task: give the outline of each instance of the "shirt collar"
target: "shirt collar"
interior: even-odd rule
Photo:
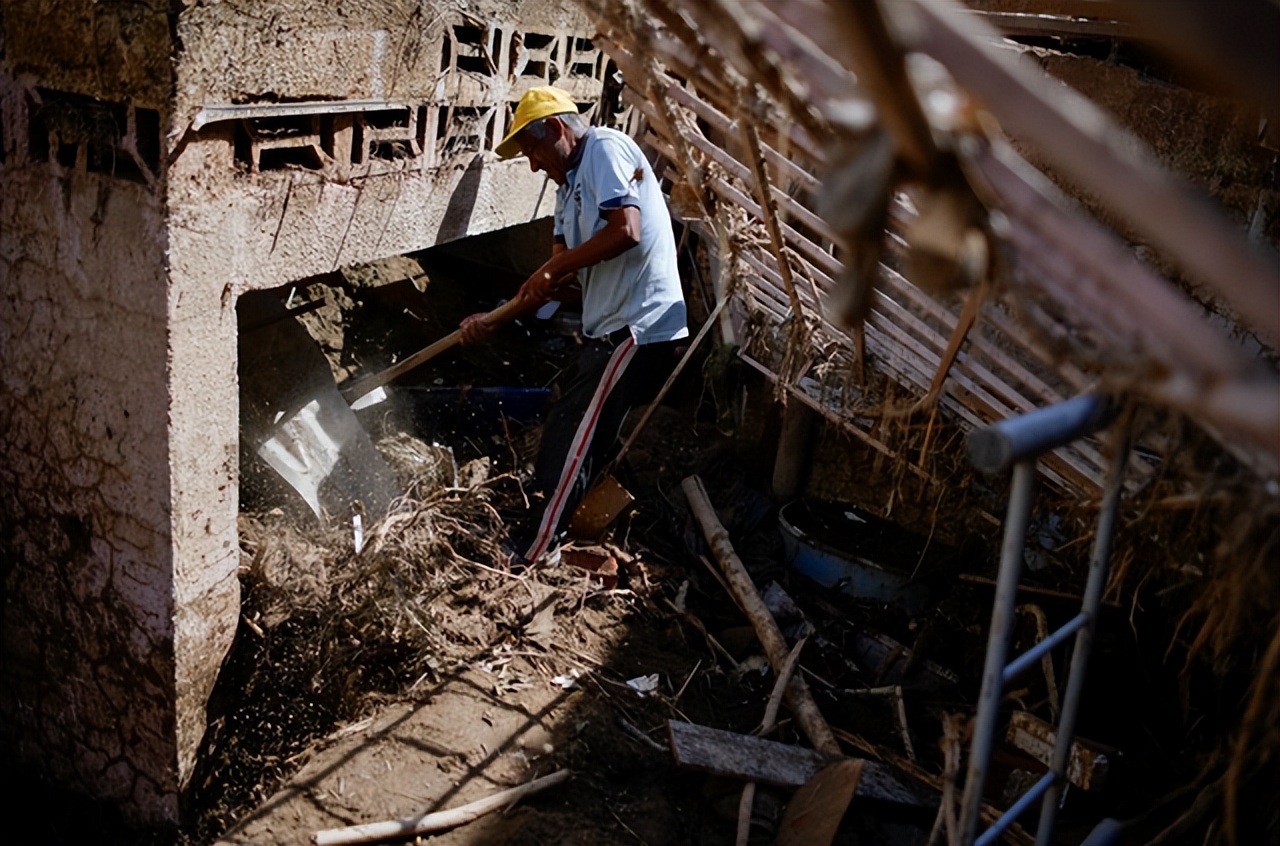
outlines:
[[[566,161],[566,170],[571,171],[576,169],[580,162],[588,141],[594,138],[595,132],[595,127],[589,127],[580,139],[573,151]]]

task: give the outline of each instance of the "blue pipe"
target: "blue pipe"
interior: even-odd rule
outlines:
[[[1107,426],[1115,416],[1118,407],[1108,397],[1097,394],[1085,394],[1061,403],[1004,420],[970,434],[967,440],[967,450],[970,460],[980,471],[990,474],[998,473],[1019,462],[1027,460],[1091,434]]]

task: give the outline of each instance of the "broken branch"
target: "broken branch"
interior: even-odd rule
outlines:
[[[448,810],[400,820],[379,822],[319,831],[313,834],[312,841],[315,846],[342,846],[446,830],[469,822],[518,800],[563,782],[570,776],[570,770],[561,770],[517,787],[502,791],[485,798]]]
[[[782,697],[793,674],[804,646],[807,642],[807,636],[798,641],[788,655],[783,665],[777,672],[777,676],[774,687],[769,698],[758,734],[765,735],[771,731],[776,723],[777,715],[781,702]]]
[[[785,639],[732,546],[727,532],[717,517],[699,477],[695,475],[684,479],[682,486],[690,507],[705,536],[737,602],[749,619],[772,665],[779,668],[785,665],[788,651]],[[828,755],[840,755],[841,751],[829,726],[823,718],[802,677],[793,676],[787,687],[787,700],[796,719],[815,749]]]
[[[766,736],[774,727],[783,695],[792,676],[803,648],[807,641],[807,636],[797,642],[778,671],[774,686],[768,701],[758,734]],[[749,838],[750,821],[753,808],[756,783],[752,781],[744,785],[740,801],[736,846],[746,846]]]

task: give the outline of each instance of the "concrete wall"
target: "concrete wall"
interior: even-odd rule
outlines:
[[[0,737],[7,760],[63,784],[81,786],[137,810],[141,818],[170,819],[176,816],[178,779],[175,739],[175,587],[168,429],[167,331],[169,310],[164,203],[152,172],[146,175],[122,148],[139,116],[153,130],[151,166],[158,170],[159,114],[171,88],[167,57],[171,51],[164,5],[133,4],[125,16],[108,4],[42,4],[17,1],[4,4],[4,72],[0,74],[4,159],[0,169],[0,430]],[[63,94],[95,94],[102,101]]]
[[[131,761],[177,762],[173,745],[174,649],[173,642],[174,590],[169,467],[167,462],[166,293],[163,216],[160,200],[142,186],[116,183],[102,175],[15,166],[7,156],[0,196],[0,362],[0,650],[0,717],[5,745],[63,783],[94,785],[98,793],[171,817],[176,779],[173,766],[136,768]]]
[[[553,189],[519,162],[498,162],[490,150],[505,129],[509,106],[527,86],[554,80],[588,104],[599,96],[603,59],[582,38],[587,26],[568,2],[274,2],[194,5],[80,0],[51,4],[12,0],[5,4],[0,79],[4,143],[0,174],[0,677],[0,750],[49,779],[118,801],[136,822],[173,821],[205,727],[204,705],[238,621],[236,299],[240,294],[526,221],[550,213]],[[375,101],[352,112],[348,101]]]

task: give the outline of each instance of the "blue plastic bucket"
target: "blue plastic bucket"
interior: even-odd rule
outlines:
[[[821,504],[796,501],[783,507],[779,514],[779,524],[784,546],[786,566],[824,587],[838,589],[851,597],[897,605],[914,615],[925,609],[929,597],[927,585],[911,582],[911,571],[892,562],[918,561],[923,549],[920,538],[896,525],[855,507],[835,503]]]

